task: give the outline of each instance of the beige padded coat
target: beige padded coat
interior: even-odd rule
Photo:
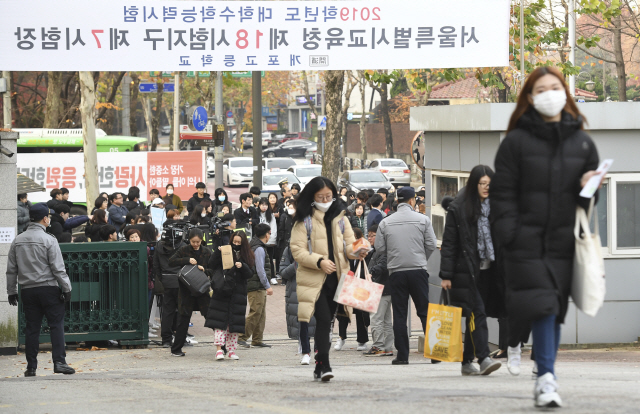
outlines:
[[[311,254],[309,252],[307,232],[304,222],[300,221],[295,223],[292,229],[290,247],[294,259],[298,264],[297,274],[298,316],[299,322],[309,322],[314,313],[315,305],[327,275],[317,267],[317,263],[320,258],[329,259],[327,235],[324,222],[324,213],[316,209],[312,215]],[[333,233],[334,259],[337,268],[336,272],[339,278],[349,271],[349,264],[346,255],[351,259],[355,259],[352,255],[352,245],[355,240],[352,228],[348,220],[344,220],[344,235],[340,230],[338,222],[344,218],[344,211],[332,220]]]

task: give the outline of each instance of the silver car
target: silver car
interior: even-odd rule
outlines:
[[[352,170],[343,172],[338,181],[338,187],[345,187],[350,191],[358,192],[369,189],[376,191],[381,188],[384,188],[393,191],[393,186],[381,172],[377,171],[371,171],[366,169],[364,170]]]
[[[376,159],[369,165],[369,170],[379,171],[395,186],[400,186],[398,185],[407,186],[411,184],[411,170],[404,161],[397,159]]]

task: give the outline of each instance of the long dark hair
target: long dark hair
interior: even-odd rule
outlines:
[[[157,234],[158,230],[157,229],[153,223],[146,223],[142,225],[141,226],[141,237],[142,241],[151,242],[156,242],[157,240]],[[141,225],[136,225],[139,226]]]
[[[481,212],[481,205],[478,187],[480,181],[485,175],[492,179],[494,172],[489,166],[483,165],[477,165],[471,170],[469,178],[468,178],[463,197],[463,204],[467,219],[472,223],[477,221]]]
[[[267,211],[266,209],[265,215],[267,223],[268,225],[271,221],[273,216],[273,212],[270,204],[268,198],[264,197],[260,198],[260,199],[258,207],[263,204],[267,206]],[[261,209],[258,213],[262,213]]]
[[[237,231],[239,232],[234,232],[231,236],[229,241],[229,245],[233,245],[233,241],[236,236],[240,237],[241,239],[240,257],[242,258],[242,261],[251,267],[255,267],[255,257],[253,251],[250,246],[248,239],[243,231]]]
[[[203,218],[201,215],[204,210],[204,206],[200,204],[199,204],[197,205],[196,205],[190,217],[189,218],[189,222],[192,224],[199,224],[201,223]]]
[[[516,107],[511,116],[508,126],[507,133],[515,129],[520,118],[527,112],[531,110],[533,106],[529,101],[529,95],[532,93],[535,82],[543,76],[550,74],[556,76],[561,82],[564,87],[567,98],[563,111],[569,113],[575,120],[581,115],[585,124],[586,120],[577,107],[563,75],[561,71],[555,67],[543,66],[534,70],[528,77],[522,89],[518,98]]]
[[[93,216],[90,223],[94,224],[107,224],[106,214],[105,210],[99,209],[93,213]]]
[[[224,189],[222,188],[217,188],[214,193],[214,205],[218,206],[224,204],[230,203],[228,195]],[[225,196],[225,201],[221,202],[218,200],[218,196],[222,194]]]
[[[339,213],[345,209],[345,205],[338,195],[335,185],[327,177],[318,176],[311,180],[298,195],[296,200],[297,204],[294,220],[302,222],[308,216],[312,216],[314,212],[315,194],[327,186],[332,191],[334,200],[330,208],[325,214],[325,218],[335,218]]]

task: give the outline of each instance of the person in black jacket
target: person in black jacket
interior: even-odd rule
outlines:
[[[489,357],[488,330],[486,318],[485,303],[480,293],[480,282],[491,278],[490,274],[495,274],[496,258],[489,222],[490,207],[489,202],[489,186],[494,173],[489,166],[479,165],[472,169],[465,188],[458,195],[454,201],[449,204],[441,250],[441,260],[440,275],[442,288],[450,291],[452,306],[462,307],[467,322],[461,371],[462,375],[487,375],[501,367],[501,363],[493,360]],[[480,367],[479,371],[472,362],[476,356]]]
[[[169,261],[176,251],[186,245],[179,240],[174,240],[173,233],[169,231],[165,234],[169,235],[156,245],[155,252],[153,256],[153,267],[156,280],[161,282],[164,288],[164,292],[162,301],[161,320],[161,331],[162,345],[165,349],[171,347],[172,337],[175,333],[177,327],[178,315],[178,302],[179,288],[178,273],[182,267],[178,266],[170,266]]]
[[[89,223],[85,227],[85,236],[92,242],[98,242],[102,240],[99,233],[100,228],[108,224],[106,216],[106,210],[99,209],[94,211],[93,215]]]
[[[217,188],[214,192],[213,207],[212,212],[215,217],[218,213],[222,212],[222,208],[228,205],[229,213],[232,212],[232,205],[226,192],[223,188]]]
[[[127,209],[130,212],[134,210],[140,210],[145,208],[144,202],[140,201],[140,190],[137,186],[133,186],[129,188],[127,198],[128,200],[123,204]]]
[[[51,209],[53,209],[57,204],[61,203],[62,199],[62,194],[60,189],[56,188],[54,188],[54,189],[50,191],[51,200],[47,201],[47,206]]]
[[[491,202],[493,233],[499,245],[504,246],[504,262],[506,278],[506,304],[510,327],[531,322],[535,360],[538,366],[538,378],[534,393],[537,407],[556,407],[561,405],[554,373],[554,364],[560,339],[560,324],[564,322],[571,285],[575,247],[574,226],[577,206],[588,207],[590,200],[579,196],[581,189],[594,174],[599,160],[595,144],[583,129],[585,120],[577,107],[560,71],[553,67],[540,67],[531,73],[523,88],[509,123],[507,133],[498,150],[495,161],[496,172],[491,183]],[[520,358],[519,351],[512,342],[508,348],[509,364]]]
[[[278,226],[277,233],[277,242],[279,251],[279,255],[281,258],[285,249],[289,244],[291,236],[291,231],[294,223],[293,219],[296,209],[296,202],[292,197],[286,201],[285,209],[283,209]]]
[[[389,278],[386,255],[375,250],[374,248],[365,259],[373,282],[385,285],[377,312],[370,312],[370,319],[371,333],[373,341],[372,347],[366,352],[364,352],[364,356],[393,356],[393,346],[394,340],[392,316],[391,290],[387,283]],[[372,247],[375,245],[376,232],[378,228],[378,224],[373,224],[368,230],[367,238]]]
[[[248,239],[250,239],[252,234],[252,229],[255,224],[259,223],[259,218],[257,210],[252,206],[253,198],[250,192],[241,194],[239,200],[242,205],[233,212],[236,219],[236,225],[238,229],[243,229],[246,234]]]
[[[198,182],[196,185],[196,193],[194,193],[192,197],[188,200],[187,207],[188,214],[191,215],[197,205],[199,205],[203,200],[207,199],[211,201],[210,195],[206,191],[206,185],[202,182]]]
[[[224,270],[222,264],[222,256],[219,248],[214,252],[210,266],[214,271],[214,290],[206,317],[205,326],[214,330],[217,360],[225,359],[222,347],[226,347],[228,358],[235,360],[239,359],[236,352],[238,345],[238,335],[245,333],[245,316],[247,304],[247,280],[252,277],[253,273],[252,269],[255,265],[254,254],[244,233],[240,232],[234,234],[231,243],[234,266],[230,269]]]
[[[186,356],[182,351],[186,338],[189,325],[193,311],[200,311],[201,314],[206,315],[208,311],[209,296],[205,294],[198,296],[193,296],[187,286],[180,282],[179,287],[178,309],[179,313],[178,324],[173,344],[171,348],[171,355],[178,357]],[[213,272],[209,266],[212,254],[212,250],[203,245],[203,232],[199,229],[191,229],[189,233],[189,244],[179,248],[169,260],[168,265],[171,267],[183,267],[187,265],[197,265],[199,270],[203,271],[210,279]]]

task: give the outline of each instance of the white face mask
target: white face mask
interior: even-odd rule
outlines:
[[[548,117],[553,117],[559,114],[566,105],[566,94],[564,90],[549,90],[533,96],[533,107],[541,114]]]
[[[204,212],[202,214],[201,212],[201,217],[206,217],[207,214]]]
[[[168,195],[172,195],[174,191],[172,190],[174,189],[167,189],[167,191],[166,191]]]
[[[292,216],[294,215],[296,210],[293,208],[287,208],[287,213]]]
[[[332,200],[332,201],[325,203],[321,203],[315,202],[312,204],[315,208],[324,213],[328,211],[335,199]]]

